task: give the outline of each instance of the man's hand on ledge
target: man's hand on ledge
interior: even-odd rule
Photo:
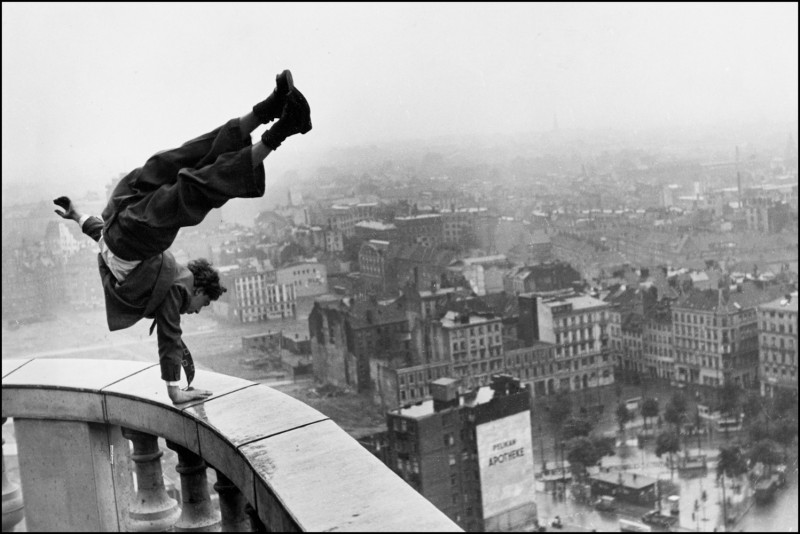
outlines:
[[[167,386],[168,394],[174,405],[175,404],[179,404],[191,401],[205,399],[212,395],[212,391],[197,389],[190,387],[185,390],[181,390],[178,386]]]

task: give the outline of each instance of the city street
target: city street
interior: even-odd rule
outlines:
[[[57,322],[30,325],[16,331],[4,331],[3,358],[25,357],[98,358],[156,361],[156,340],[146,334],[148,326],[144,320],[131,329],[111,334],[103,328],[105,319],[102,310],[61,317]],[[209,316],[188,316],[184,329],[199,367],[261,382],[262,371],[243,365],[244,355],[241,351],[241,336],[271,330],[281,330],[290,335],[307,333],[307,320],[304,316],[294,321],[241,325],[222,325]],[[697,531],[722,530],[722,491],[716,482],[714,460],[720,445],[733,437],[714,433],[700,436],[700,448],[710,459],[706,476],[701,478],[683,479],[675,472],[671,480],[676,483],[680,497],[679,529]],[[797,497],[798,478],[796,452],[787,473],[787,487],[777,493],[774,503],[753,506],[747,485],[738,494],[732,490],[730,480],[726,490],[736,522],[728,528],[737,531],[797,531]],[[622,505],[615,513],[598,512],[588,505],[577,502],[568,491],[562,496],[545,491],[540,482],[536,497],[540,521],[548,522],[557,515],[561,517],[567,531],[618,531],[620,518],[637,520],[648,508]],[[675,389],[663,383],[645,386],[623,386],[617,398],[617,386],[575,392],[572,397],[573,412],[577,412],[581,406],[604,405],[603,412],[597,418],[594,434],[614,436],[618,428],[614,413],[618,400],[647,396],[658,398],[661,411]],[[383,426],[382,419],[375,415],[367,416],[359,397],[345,396],[328,399],[308,396],[306,391],[314,385],[310,382],[273,382],[269,385],[294,396],[320,410],[350,432],[364,433],[370,428]],[[671,478],[666,458],[657,458],[654,453],[654,443],[651,439],[641,450],[635,444],[617,447],[615,456],[602,458],[602,467],[611,471],[633,471],[666,481]],[[535,468],[538,472],[545,460],[551,469],[561,462],[561,453],[545,407],[551,398],[533,399],[531,416]],[[2,427],[10,477],[16,480],[15,447],[11,424]],[[633,440],[644,422],[638,415],[626,428],[626,438]],[[689,411],[693,413],[696,402],[694,391],[686,391]],[[692,436],[688,441],[689,452],[697,453],[698,439]],[[707,496],[705,503],[700,499],[705,489]],[[693,517],[695,499],[699,502]]]
[[[717,433],[701,436],[699,450],[697,437],[688,438],[688,449],[691,454],[701,453],[707,455],[709,461],[705,476],[683,479],[676,470],[671,476],[666,457],[656,458],[654,440],[649,440],[641,450],[634,439],[643,424],[642,418],[638,416],[626,426],[627,445],[617,446],[615,455],[601,459],[601,467],[605,470],[634,472],[674,483],[680,499],[679,524],[672,530],[701,531],[724,531],[722,523],[722,489],[716,480],[716,456],[720,445],[735,437],[734,432],[727,436]],[[734,491],[733,482],[729,480],[725,489],[728,502],[728,515],[736,520],[728,525],[728,531],[798,531],[797,500],[797,455],[795,451],[787,472],[787,487],[778,492],[773,502],[761,505],[753,505],[752,490],[743,476],[741,491]],[[647,508],[628,505],[619,506],[616,512],[598,512],[589,505],[577,502],[568,490],[564,495],[545,490],[544,484],[538,483],[537,506],[540,523],[548,524],[557,514],[564,524],[564,530],[603,531],[619,531],[619,518],[638,521]],[[553,436],[544,406],[546,399],[535,399],[532,420],[535,470],[539,471],[543,459],[548,462],[548,468],[559,467],[561,460],[561,453]],[[618,429],[614,414],[617,403],[616,388],[611,386],[600,391],[586,392],[585,404],[603,404],[605,409],[593,431],[598,435],[614,435]],[[659,398],[661,411],[674,390],[669,385],[649,385],[645,395]],[[624,386],[620,396],[622,400],[642,395],[642,387]],[[573,400],[574,412],[582,405],[580,392]],[[662,495],[662,509],[667,510],[666,495]],[[690,413],[694,408],[694,403],[690,401]],[[695,397],[692,391],[686,398]],[[702,497],[704,490],[707,498],[703,501]]]

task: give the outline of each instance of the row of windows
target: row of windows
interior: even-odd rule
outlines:
[[[483,335],[487,333],[496,332],[500,332],[500,322],[474,327],[459,329],[455,329],[451,331],[451,338],[457,339],[457,338],[469,336]]]
[[[428,368],[424,371],[420,371],[404,374],[398,374],[398,381],[401,386],[405,385],[407,380],[409,384],[414,384],[415,380],[419,383],[424,383],[425,377],[426,375],[428,381],[436,379],[447,374],[448,370],[447,366]]]
[[[728,347],[731,353],[736,352],[736,343],[734,342],[729,345],[724,343],[720,345],[716,343],[710,343],[700,342],[697,340],[686,339],[680,338],[676,338],[675,343],[676,346],[695,350],[712,352],[716,353],[720,351],[728,352]]]
[[[773,322],[767,323],[766,321],[762,321],[761,326],[761,331],[766,332],[773,332],[795,334],[795,325],[791,321],[788,325],[781,324],[777,325]]]
[[[493,337],[485,337],[477,338],[478,342],[478,346],[482,347],[486,345],[485,341],[494,342],[496,345],[501,343],[501,335],[497,335]],[[461,350],[462,351],[467,350],[467,345],[466,341],[456,341],[452,343],[452,350],[455,351]],[[474,338],[470,340],[470,347],[476,347],[476,339]]]
[[[488,357],[490,358],[502,355],[502,346],[498,346],[485,349],[486,348],[476,349],[467,352],[454,352],[451,359],[455,362],[466,361],[464,360],[470,361],[479,359],[482,360]]]
[[[560,319],[553,319],[554,327],[569,328],[570,326],[574,326],[595,323],[599,321],[604,321],[606,318],[606,313],[605,311],[597,313],[589,313],[574,315]]]
[[[718,322],[716,317],[706,317],[702,315],[679,312],[673,312],[674,322],[679,323],[707,325],[716,327]],[[726,327],[727,325],[727,318],[722,317],[719,321],[719,326]],[[730,325],[734,324],[733,317]]]
[[[581,328],[580,330],[568,331],[563,334],[563,342],[567,343],[571,342],[588,340],[592,338],[592,333],[590,328],[585,329]],[[555,336],[556,344],[562,344],[562,333],[556,332]]]
[[[762,346],[767,347],[780,347],[781,349],[786,348],[794,348],[794,338],[777,338],[774,336],[769,337],[765,335],[761,335],[761,340]]]
[[[788,359],[788,363],[795,366],[795,354],[788,354],[789,358],[786,357],[786,353],[771,352],[767,351],[761,353],[761,361],[768,363],[770,360],[770,355],[772,363],[777,363],[786,364]]]
[[[558,347],[554,350],[557,357],[565,357],[578,356],[587,352],[594,351],[599,348],[597,342],[592,343],[590,342],[584,342],[579,344],[566,346],[567,347]]]
[[[776,376],[789,377],[792,379],[796,379],[796,368],[788,369],[788,370],[784,367],[780,368],[776,367],[763,366],[763,373],[766,375],[772,375]]]

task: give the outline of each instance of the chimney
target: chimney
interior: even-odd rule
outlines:
[[[433,401],[434,412],[437,412],[445,409],[459,406],[459,397],[456,380],[451,378],[441,378],[434,381],[430,382],[430,390]]]

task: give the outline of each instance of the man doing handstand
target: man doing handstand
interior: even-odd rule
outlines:
[[[232,198],[254,198],[263,196],[265,189],[264,159],[290,135],[311,131],[310,108],[304,96],[294,87],[291,74],[287,69],[276,77],[276,86],[270,95],[242,117],[229,120],[226,124],[175,149],[159,152],[122,179],[116,187],[100,217],[82,215],[67,196],[53,200],[63,210],[54,210],[60,217],[78,222],[83,232],[99,243],[98,265],[104,290],[108,327],[112,331],[129,327],[143,318],[154,319],[150,334],[156,326],[162,379],[166,381],[168,396],[176,404],[209,397],[211,392],[190,387],[195,372],[191,356],[181,338],[180,315],[198,312],[227,290],[220,283],[218,273],[206,259],[193,260],[186,266],[180,265],[168,250],[181,227],[198,225],[211,209],[219,208]],[[250,132],[274,119],[278,119],[262,136],[260,141],[251,145]],[[183,364],[189,384],[186,389],[179,389],[180,369]]]

